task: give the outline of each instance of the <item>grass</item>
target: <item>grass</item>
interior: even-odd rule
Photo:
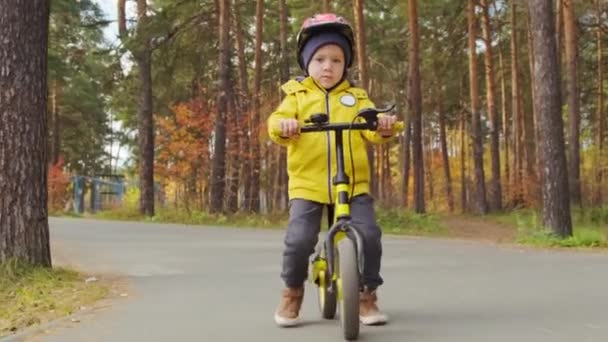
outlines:
[[[204,225],[225,226],[247,228],[260,228],[283,229],[287,226],[288,218],[287,212],[274,213],[266,215],[239,214],[229,215],[214,215],[201,211],[195,211],[159,209],[154,217],[146,217],[138,213],[137,207],[123,207],[97,213],[93,215],[88,214],[84,217],[88,216],[100,219],[134,221],[172,223],[195,225]],[[443,234],[446,230],[440,225],[438,216],[431,214],[417,214],[409,211],[377,208],[376,213],[378,223],[387,234],[398,234],[434,236]],[[325,227],[327,221],[324,216],[321,226]]]
[[[0,337],[9,335],[23,328],[42,323],[77,312],[80,308],[90,304],[106,296],[108,292],[108,287],[99,282],[85,282],[84,276],[72,270],[61,268],[34,267],[18,260],[11,260],[0,264]]]
[[[493,214],[492,217],[501,222],[514,225],[518,228],[518,243],[540,247],[547,247],[604,248],[608,247],[608,209],[597,208],[599,209],[573,210],[572,214],[573,226],[573,235],[566,238],[561,238],[556,235],[549,229],[543,227],[541,214],[533,210],[520,210],[512,212],[500,214]]]
[[[383,229],[385,233],[401,235],[443,236],[448,231],[440,224],[438,216],[433,214],[419,214],[409,211],[393,209],[377,209],[376,214],[378,223]]]

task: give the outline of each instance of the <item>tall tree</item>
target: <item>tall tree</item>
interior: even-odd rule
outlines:
[[[230,84],[229,74],[230,62],[230,4],[231,0],[219,0],[217,4],[219,6],[218,11],[219,23],[218,27],[219,35],[219,54],[218,81],[220,89],[218,93],[216,122],[214,136],[214,146],[212,162],[211,187],[210,196],[210,212],[215,213],[219,213],[224,210],[223,206],[225,190],[225,185],[226,163],[225,159],[226,145],[226,124],[229,101],[228,95]]]
[[[563,132],[563,124],[561,116],[560,69],[558,64],[555,37],[555,24],[551,0],[529,0],[528,5],[531,21],[534,49],[535,80],[534,84],[536,97],[534,99],[538,113],[540,136],[540,150],[544,156],[541,169],[543,173],[542,179],[543,219],[544,225],[549,228],[557,235],[563,237],[572,235],[572,229],[568,183],[568,179]]]
[[[445,115],[443,107],[442,102],[441,90],[439,88],[437,96],[437,109],[439,117],[439,135],[441,151],[441,157],[443,166],[445,181],[445,189],[447,200],[448,208],[450,212],[454,212],[454,202],[452,186],[452,179],[450,169],[448,148],[446,134],[446,122]]]
[[[368,72],[368,61],[366,35],[364,12],[364,0],[352,0],[354,21],[355,21],[356,58],[359,76],[359,86],[370,92],[370,88]],[[371,193],[377,195],[378,193],[378,174],[376,170],[376,161],[375,155],[377,152],[375,146],[368,146],[367,150],[368,154],[368,160],[370,165],[371,183]]]
[[[414,210],[418,213],[425,213],[424,185],[424,167],[422,143],[422,107],[421,84],[420,67],[419,58],[420,54],[419,41],[419,33],[417,9],[417,0],[408,0],[408,8],[410,39],[409,62],[409,98],[410,118],[413,132],[412,137],[413,162],[414,174]]]
[[[595,0],[597,26],[596,31],[597,58],[597,101],[595,129],[595,144],[596,149],[594,166],[595,172],[595,182],[593,198],[593,202],[596,206],[602,202],[602,185],[603,173],[601,166],[601,158],[603,149],[605,120],[604,115],[604,89],[603,85],[604,81],[603,72],[603,63],[602,38],[602,7],[601,0]]]
[[[139,165],[140,191],[140,212],[147,216],[153,216],[155,212],[154,204],[154,131],[153,112],[152,89],[152,47],[151,40],[146,30],[146,26],[149,20],[147,13],[148,7],[146,0],[137,0],[137,14],[138,22],[136,30],[136,36],[137,42],[128,44],[130,50],[139,69],[139,92],[138,125]],[[123,41],[127,41],[128,37],[126,21],[125,0],[118,0],[118,19],[119,33]]]
[[[247,69],[247,62],[245,54],[245,40],[243,26],[245,25],[242,20],[240,6],[246,3],[243,1],[235,1],[234,18],[235,22],[234,27],[236,31],[235,37],[238,63],[239,92],[238,101],[239,111],[250,120],[250,104],[249,99],[250,95],[249,88],[249,79]],[[247,127],[245,131],[241,130],[241,146],[246,147],[241,156],[242,161],[241,166],[240,182],[243,188],[243,198],[242,200],[243,206],[247,211],[250,206],[251,200],[251,172],[250,137],[249,133],[251,124],[247,120]]]
[[[570,0],[563,0],[564,28],[565,45],[567,69],[568,113],[568,172],[572,204],[581,205],[580,166],[580,112],[578,76],[578,46],[576,18],[574,1]]]
[[[401,152],[403,160],[402,167],[402,187],[401,191],[402,195],[402,203],[403,207],[408,207],[408,203],[409,185],[410,174],[411,144],[411,118],[406,114],[404,135],[402,141],[402,150]]]
[[[112,138],[109,128],[107,104],[114,87],[114,81],[119,71],[117,59],[108,48],[103,35],[103,14],[98,5],[90,0],[73,1],[69,0],[54,0],[51,4],[49,29],[48,68],[49,98],[49,155],[50,163],[54,164],[61,158],[65,163],[65,167],[72,172],[89,175],[107,172],[112,162],[111,158],[104,149]]]
[[[280,83],[282,84],[288,81],[289,77],[289,59],[287,46],[288,26],[288,12],[286,0],[279,0],[279,20],[280,58],[281,62],[280,67]],[[278,173],[278,181],[276,201],[279,209],[284,210],[286,209],[288,200],[287,183],[288,183],[286,149],[281,147],[279,150],[279,158],[277,171]],[[327,13],[329,10],[329,1],[327,1]]]
[[[0,35],[3,39],[0,48],[0,142],[0,263],[15,257],[36,265],[51,266],[47,203],[47,68],[49,16],[49,2],[42,0],[0,0]]]
[[[486,0],[481,0],[482,12],[482,28],[485,45],[485,52],[484,56],[485,64],[487,109],[490,119],[491,128],[490,135],[490,143],[492,178],[490,185],[490,205],[493,209],[498,210],[502,209],[502,196],[500,166],[500,157],[499,142],[500,124],[499,117],[497,113],[496,102],[496,91],[492,41],[492,32],[490,23],[489,6],[490,1]]]
[[[505,193],[509,193],[510,172],[510,163],[509,154],[510,146],[509,123],[507,105],[507,96],[506,79],[508,75],[505,68],[503,55],[501,47],[499,50],[499,65],[501,77],[500,79],[501,89],[501,99],[502,125],[503,141],[504,159],[505,181],[504,183]]]
[[[468,7],[467,14],[469,38],[468,37],[469,60],[469,69],[471,112],[472,117],[471,132],[473,143],[473,154],[475,173],[475,200],[478,212],[484,215],[488,211],[486,199],[485,182],[485,178],[483,164],[483,143],[481,127],[479,89],[476,43],[477,37],[477,22],[475,12],[475,0],[468,0]]]
[[[259,198],[261,161],[259,136],[260,116],[261,79],[262,77],[262,51],[263,33],[264,25],[263,21],[264,7],[264,0],[257,0],[256,5],[255,63],[254,74],[253,105],[251,132],[251,154],[252,158],[251,191],[251,205],[250,210],[256,213],[260,211],[260,202]]]
[[[461,212],[464,213],[467,211],[468,206],[467,175],[467,168],[466,164],[467,156],[467,142],[466,138],[467,118],[466,111],[462,109],[460,120],[460,170],[461,178],[460,176],[461,190]]]
[[[522,191],[522,154],[522,119],[520,80],[519,53],[519,35],[517,27],[517,10],[516,3],[513,2],[511,8],[511,100],[512,104],[511,108],[512,148],[512,155],[513,161],[511,165],[513,166],[511,179],[512,183],[511,189],[512,193],[512,199],[515,203],[521,201]]]

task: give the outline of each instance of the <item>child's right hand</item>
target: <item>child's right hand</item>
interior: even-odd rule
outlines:
[[[299,124],[298,120],[294,119],[284,119],[279,122],[281,134],[280,134],[282,138],[291,138],[299,136],[300,133],[299,128]]]

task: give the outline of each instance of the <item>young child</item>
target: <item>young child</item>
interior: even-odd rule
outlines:
[[[299,129],[312,114],[327,113],[330,122],[351,122],[362,108],[375,108],[364,89],[352,87],[345,78],[347,70],[353,63],[354,54],[352,29],[345,19],[334,14],[328,13],[316,15],[304,21],[298,36],[298,62],[307,77],[300,81],[292,80],[281,86],[286,96],[276,111],[271,114],[267,123],[269,134],[274,142],[287,147],[289,185],[289,221],[286,234],[281,276],[286,286],[282,293],[279,305],[275,314],[275,321],[280,326],[292,326],[297,325],[304,292],[310,257],[317,243],[324,206],[336,202],[336,193],[332,181],[336,168],[334,133],[324,132],[299,134]],[[344,139],[346,173],[354,187],[350,204],[352,222],[364,238],[365,265],[363,278],[364,288],[360,295],[360,319],[363,324],[385,324],[388,318],[377,307],[376,289],[384,282],[379,275],[382,251],[381,231],[376,222],[373,205],[374,201],[370,194],[369,168],[365,140],[375,143],[383,143],[391,139],[395,132],[393,126],[396,119],[392,115],[379,118],[377,131],[353,131],[351,139]],[[351,166],[351,147],[354,170]]]

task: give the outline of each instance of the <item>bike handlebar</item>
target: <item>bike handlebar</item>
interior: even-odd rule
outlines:
[[[327,114],[315,114],[308,120],[306,122],[311,124],[300,127],[300,133],[313,132],[346,130],[369,130],[373,131],[377,130],[376,124],[377,126],[378,115],[384,113],[391,111],[395,106],[393,105],[383,109],[370,108],[361,110],[357,116],[361,116],[365,119],[366,123],[350,123],[346,122],[340,123],[329,123]],[[394,130],[399,131],[403,130],[405,126],[403,121],[397,121],[394,125]],[[279,128],[274,127],[273,132],[280,134],[281,132]]]

